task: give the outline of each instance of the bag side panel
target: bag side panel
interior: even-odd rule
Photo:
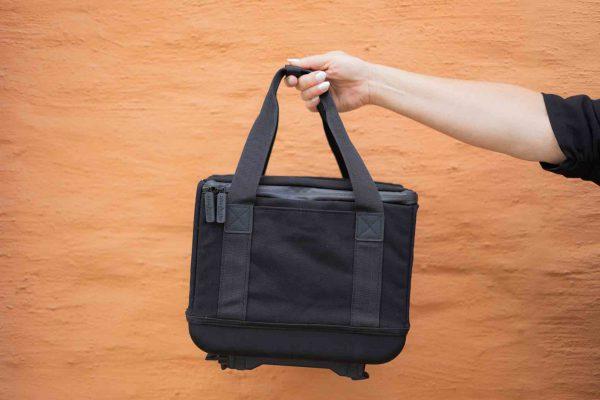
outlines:
[[[192,309],[195,292],[196,261],[197,246],[198,238],[198,222],[200,217],[201,195],[201,191],[204,181],[200,181],[197,186],[195,202],[194,218],[193,223],[193,232],[192,249],[191,260],[189,296],[188,307],[188,311]]]
[[[198,201],[198,224],[195,229],[197,236],[195,252],[193,256],[194,261],[192,265],[193,281],[193,289],[192,314],[207,317],[216,317],[217,313],[217,309],[220,273],[220,266],[223,232],[222,224],[208,223],[205,220],[203,204],[204,200],[201,194]]]
[[[384,328],[390,328],[409,327],[409,322],[408,314],[409,306],[410,281],[412,266],[417,205],[410,206],[391,204],[384,204],[385,220],[384,252],[383,257],[382,288],[380,326]]]

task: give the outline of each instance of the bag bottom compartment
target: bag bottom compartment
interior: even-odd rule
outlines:
[[[408,329],[391,331],[372,328],[371,332],[358,330],[354,331],[345,327],[300,325],[290,324],[250,324],[238,321],[197,318],[188,316],[190,336],[195,344],[202,350],[210,354],[225,356],[241,356],[262,358],[306,360],[369,364],[380,364],[393,360],[403,349]]]

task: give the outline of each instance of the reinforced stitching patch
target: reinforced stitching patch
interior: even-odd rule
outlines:
[[[384,233],[384,217],[383,213],[359,212],[356,215],[356,227],[355,236],[356,240],[367,241],[383,241]]]
[[[253,213],[253,205],[237,204],[227,204],[227,218],[225,222],[225,232],[230,233],[252,233]]]

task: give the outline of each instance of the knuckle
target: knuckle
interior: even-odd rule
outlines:
[[[313,86],[317,83],[316,76],[316,75],[318,71],[316,71],[305,75],[301,76],[298,82],[301,89],[304,90],[309,88]]]
[[[307,88],[309,83],[307,79],[308,75],[304,75],[300,77],[298,81],[298,86],[300,90],[303,90]]]
[[[317,88],[318,93],[321,94],[326,92],[329,88],[331,84],[330,83],[326,81],[327,82],[324,82],[319,86]]]
[[[310,101],[314,96],[311,90],[304,90],[306,91],[302,91],[301,96],[302,99],[306,101]]]
[[[297,85],[298,81],[296,77],[290,76],[286,78],[286,83],[290,86],[292,87]]]

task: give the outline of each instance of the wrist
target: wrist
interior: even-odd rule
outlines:
[[[367,80],[366,84],[367,90],[367,104],[374,105],[380,105],[381,101],[381,94],[383,83],[381,65],[371,63],[367,63]]]

